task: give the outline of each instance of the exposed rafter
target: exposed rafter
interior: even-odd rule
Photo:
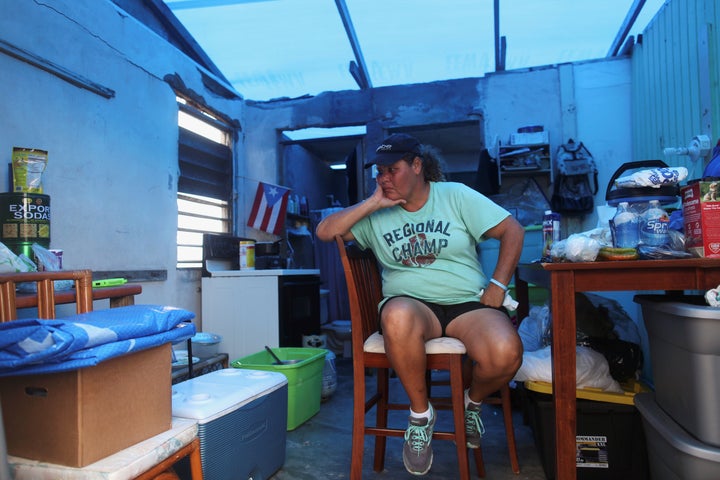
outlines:
[[[231,84],[224,75],[194,38],[172,12],[163,0],[143,0],[148,9],[155,14],[157,19],[175,40],[179,44],[179,48],[205,68],[219,79],[231,86]],[[121,7],[124,2],[117,2]]]
[[[355,57],[355,61],[350,61],[349,70],[354,79],[362,90],[372,88],[372,84],[368,74],[366,65],[364,59],[354,28],[353,23],[346,5],[345,0],[335,0],[335,2],[342,20],[347,36],[352,48]]]
[[[611,57],[618,55],[622,45],[641,11],[644,5],[646,0],[634,0],[633,4],[630,8],[606,56]],[[627,45],[623,50],[623,51],[627,51]]]

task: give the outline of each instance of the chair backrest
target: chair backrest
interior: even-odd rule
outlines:
[[[378,305],[383,297],[380,270],[376,258],[370,249],[362,250],[353,243],[345,243],[340,236],[335,236],[336,242],[338,247],[347,285],[351,322],[353,356],[360,358],[364,342],[370,335],[378,331]]]
[[[92,292],[92,272],[88,270],[66,270],[68,271],[13,273],[0,274],[0,323],[17,319],[16,296],[17,283],[34,282],[37,287],[37,299],[38,317],[42,319],[55,319],[55,280],[70,280],[74,283],[76,299],[76,313],[83,313],[91,311],[93,307]]]

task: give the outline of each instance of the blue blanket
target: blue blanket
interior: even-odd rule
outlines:
[[[194,313],[178,308],[154,305],[134,305],[96,311],[53,320],[29,319],[0,323],[0,377],[18,375],[60,372],[96,365],[105,360],[171,342],[175,343],[192,337],[196,332],[195,326],[191,323]]]

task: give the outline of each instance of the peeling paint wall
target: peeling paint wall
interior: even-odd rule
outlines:
[[[135,270],[167,270],[167,281],[143,283],[143,293],[136,302],[173,305],[199,312],[199,274],[181,274],[175,269],[176,254],[178,155],[177,107],[174,92],[164,80],[165,75],[178,74],[187,87],[206,99],[208,104],[232,117],[241,117],[242,102],[219,98],[205,91],[197,65],[146,27],[106,0],[4,1],[0,18],[0,39],[4,50],[14,49],[40,59],[39,64],[54,64],[61,69],[112,91],[112,97],[107,98],[75,85],[27,62],[0,52],[0,100],[2,123],[0,130],[0,159],[9,164],[13,145],[49,150],[49,163],[43,176],[44,192],[52,197],[51,247],[64,249],[64,269],[89,268],[96,271]],[[8,183],[3,181],[0,190],[6,191]]]

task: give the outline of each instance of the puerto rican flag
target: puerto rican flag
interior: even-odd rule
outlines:
[[[286,188],[261,182],[259,182],[252,208],[248,221],[247,226],[270,233],[277,235],[281,233],[283,229],[287,206],[290,190]]]

